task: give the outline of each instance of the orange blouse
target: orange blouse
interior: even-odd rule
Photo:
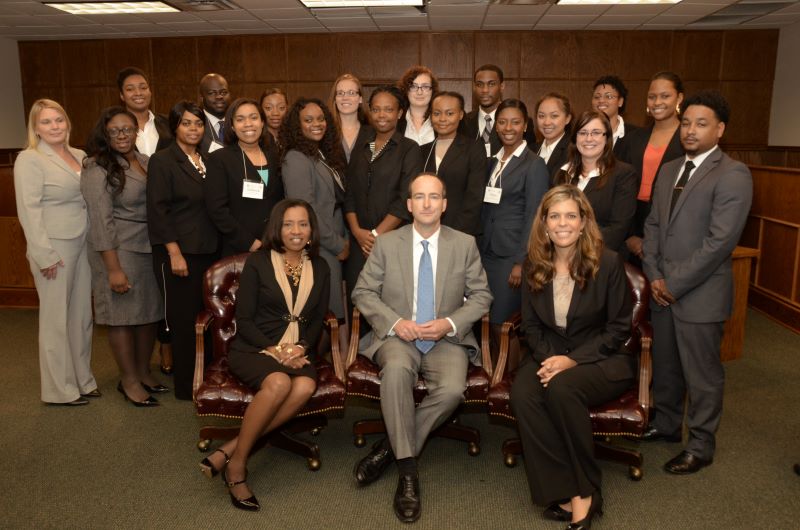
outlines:
[[[655,147],[649,144],[646,147],[643,158],[642,175],[641,183],[637,198],[639,201],[648,202],[650,199],[652,191],[652,186],[662,159],[668,146],[659,147]]]

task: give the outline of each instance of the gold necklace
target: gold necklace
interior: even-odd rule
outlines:
[[[287,273],[291,278],[293,284],[296,288],[299,284],[301,277],[303,265],[303,261],[302,256],[298,265],[291,265],[285,257],[284,258],[285,268]]]

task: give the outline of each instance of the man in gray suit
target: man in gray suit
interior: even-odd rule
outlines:
[[[656,414],[642,439],[681,442],[685,395],[688,394],[687,424],[689,436],[685,450],[665,464],[665,471],[676,474],[691,474],[712,463],[715,449],[715,436],[721,417],[724,380],[724,372],[720,359],[720,347],[724,322],[732,311],[733,287],[731,255],[743,230],[752,201],[752,176],[745,165],[728,157],[717,146],[730,117],[728,104],[719,93],[705,90],[686,100],[681,123],[681,142],[687,155],[665,164],[659,172],[653,197],[653,206],[644,227],[644,268],[652,288],[653,360],[653,395]]]
[[[377,240],[352,293],[353,301],[372,328],[359,345],[360,353],[374,360],[381,367],[381,407],[389,438],[377,443],[368,456],[357,463],[354,474],[359,485],[366,485],[376,480],[391,462],[396,459],[400,477],[394,501],[395,513],[402,522],[412,522],[419,518],[421,508],[416,460],[430,432],[446,420],[463,400],[468,362],[479,363],[479,348],[472,331],[473,324],[489,310],[492,298],[474,238],[440,224],[441,216],[447,205],[445,185],[436,175],[421,173],[410,182],[407,206],[413,217],[413,223],[382,235]],[[412,390],[420,373],[426,381],[428,393],[416,409]]]

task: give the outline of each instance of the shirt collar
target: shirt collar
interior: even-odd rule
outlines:
[[[429,243],[429,248],[432,247],[437,248],[439,236],[441,231],[441,225],[436,231],[436,232],[426,239],[421,236],[413,225],[412,222],[413,246],[415,247],[420,244],[423,240],[427,240]]]
[[[483,109],[479,107],[479,117],[481,122],[485,123],[486,115],[491,116],[492,120],[493,121],[494,121],[496,113],[497,107],[495,107],[495,109],[488,113],[486,113]]]
[[[586,177],[579,176],[580,179],[587,180],[600,176],[600,171],[597,167],[588,173]],[[571,162],[570,164],[569,162],[565,164],[559,169],[563,170],[572,176],[574,176],[572,170]]]
[[[684,161],[684,165],[685,167],[686,161],[691,160],[695,164],[695,168],[699,167],[709,155],[713,153],[717,148],[718,150],[718,145],[715,145],[713,148],[699,155],[697,155],[693,158],[689,158],[687,154]]]
[[[214,128],[216,132],[217,127],[216,126],[222,119],[218,118],[204,109],[203,112],[205,113],[207,120],[212,127],[214,127]]]
[[[619,122],[617,127],[613,132],[612,134],[614,138],[621,138],[625,136],[625,129],[623,117],[620,115],[618,115]]]
[[[523,153],[527,147],[527,143],[525,139],[517,149],[512,153],[511,157],[520,157]],[[501,147],[501,148],[495,156],[497,159],[502,161],[504,154],[505,147]]]

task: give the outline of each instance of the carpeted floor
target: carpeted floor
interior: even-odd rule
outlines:
[[[260,513],[242,513],[231,506],[221,480],[208,481],[196,467],[202,456],[196,449],[198,425],[191,403],[176,401],[169,393],[157,409],[135,409],[116,392],[117,374],[102,328],[95,330],[93,367],[104,396],[81,408],[47,407],[40,402],[35,310],[0,310],[0,366],[4,367],[0,395],[0,485],[0,528],[304,528],[349,529],[401,528],[390,507],[397,477],[393,469],[377,483],[359,490],[350,475],[355,461],[368,451],[353,446],[349,428],[355,419],[376,416],[372,409],[350,406],[344,419],[334,421],[316,438],[322,450],[322,469],[310,472],[302,458],[269,447],[250,458],[250,483],[262,505]],[[745,357],[728,364],[725,408],[714,465],[691,477],[674,477],[660,470],[663,463],[679,450],[679,445],[660,443],[645,446],[644,479],[640,482],[629,481],[625,466],[603,462],[606,515],[594,525],[599,529],[800,528],[800,478],[791,471],[792,464],[800,459],[800,337],[753,311],[748,316]],[[420,461],[423,513],[415,528],[557,529],[565,525],[542,519],[538,508],[532,506],[522,466],[511,469],[504,467],[499,444],[513,433],[509,427],[489,423],[484,415],[471,415],[463,420],[482,429],[482,454],[470,458],[463,444],[434,438],[428,445]]]

